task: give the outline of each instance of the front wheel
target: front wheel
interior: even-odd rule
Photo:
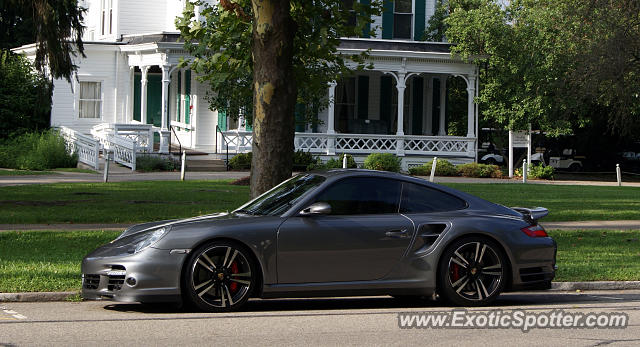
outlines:
[[[213,312],[224,312],[236,310],[246,303],[255,287],[255,266],[245,248],[233,243],[225,241],[215,241],[197,249],[191,258],[186,274],[185,281],[188,297],[192,303],[202,310]]]
[[[442,256],[439,266],[439,286],[444,298],[455,305],[464,306],[480,306],[489,304],[501,293],[505,285],[507,266],[504,254],[496,243],[488,239],[477,237],[468,237],[459,240],[449,246]]]

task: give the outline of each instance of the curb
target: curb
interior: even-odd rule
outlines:
[[[552,286],[551,290],[562,291],[589,290],[627,290],[640,289],[640,281],[593,281],[591,282],[552,282]]]
[[[68,298],[76,295],[80,293],[76,291],[72,291],[68,292],[36,292],[14,293],[0,293],[0,302],[43,302],[62,301],[66,301],[67,297]]]
[[[640,281],[593,281],[591,282],[553,282],[550,290],[553,291],[602,290],[640,290]],[[41,302],[64,301],[68,298],[80,293],[72,290],[71,292],[37,292],[15,293],[0,293],[0,302]]]

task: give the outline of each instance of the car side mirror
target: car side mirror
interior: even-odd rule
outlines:
[[[299,215],[303,216],[316,215],[323,215],[330,214],[331,212],[331,207],[328,203],[324,202],[317,202],[300,211]]]

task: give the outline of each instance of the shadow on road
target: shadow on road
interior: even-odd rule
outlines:
[[[428,309],[441,308],[446,310],[453,308],[441,300],[435,301],[424,299],[413,300],[403,299],[398,299],[386,297],[307,298],[301,299],[255,299],[250,301],[238,312],[265,312],[355,310],[380,309],[408,309],[423,308]],[[508,309],[525,306],[544,307],[553,305],[572,304],[589,304],[636,301],[640,301],[640,293],[627,294],[616,292],[609,293],[569,292],[520,292],[502,294],[493,304],[491,308],[499,308]],[[131,312],[155,314],[165,313],[169,314],[194,312],[200,312],[195,309],[176,305],[160,304],[124,304],[114,303],[105,306],[105,309],[122,312]]]

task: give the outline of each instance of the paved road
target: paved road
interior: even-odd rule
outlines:
[[[417,306],[408,306],[388,297],[321,299],[253,300],[243,312],[220,314],[186,312],[157,305],[126,304],[105,302],[9,303],[0,304],[0,346],[45,345],[204,345],[210,346],[239,345],[430,345],[480,346],[488,344],[496,345],[565,346],[628,346],[640,344],[640,290],[631,291],[510,293],[502,295],[492,308],[478,308],[469,310],[473,315],[497,308],[507,311],[521,308],[528,313],[546,312],[556,309],[566,309],[571,312],[626,312],[629,316],[629,326],[623,329],[535,329],[525,333],[517,329],[398,329],[398,313],[448,311],[452,309],[433,302]]]

